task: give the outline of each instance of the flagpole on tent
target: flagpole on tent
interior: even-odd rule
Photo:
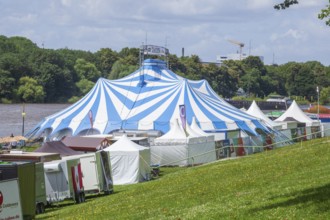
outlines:
[[[319,122],[319,88],[317,85],[317,106],[318,104],[317,113],[317,119]]]
[[[22,110],[22,136],[24,136],[24,130],[25,116],[26,115],[25,110],[25,103],[23,103]]]

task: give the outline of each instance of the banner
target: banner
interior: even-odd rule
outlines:
[[[238,139],[238,147],[236,151],[236,155],[239,156],[244,156],[246,154],[245,151],[243,143],[243,139],[240,137]]]
[[[22,213],[22,209],[20,200],[20,196],[18,184],[18,180],[16,179],[12,179],[10,180],[0,181],[0,219],[11,219],[9,220],[23,219]]]
[[[77,193],[81,193],[79,192],[83,191],[83,182],[82,177],[81,164],[79,163],[78,165],[74,166],[71,167],[71,171],[73,184],[74,191]]]
[[[143,53],[146,55],[160,55],[167,56],[165,55],[169,54],[169,50],[167,48],[159,46],[151,45],[143,45]]]
[[[93,114],[91,109],[89,112],[89,118],[91,126],[92,130],[93,128]]]
[[[180,116],[182,124],[182,126],[185,132],[186,128],[186,112],[185,105],[179,105]]]
[[[102,151],[100,152],[102,169],[103,172],[104,188],[105,191],[113,191],[113,184],[111,172],[111,165],[109,157],[110,152]]]

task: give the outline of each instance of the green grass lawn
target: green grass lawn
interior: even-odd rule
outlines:
[[[72,202],[65,202],[47,209],[45,214],[38,215],[36,219],[330,219],[330,139],[317,139],[242,158],[215,162],[207,165],[185,168],[161,168],[161,177],[155,180],[139,184],[123,186],[115,186],[115,193],[107,196],[88,196],[86,203],[76,204]]]

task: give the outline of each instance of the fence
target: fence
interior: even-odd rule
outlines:
[[[211,151],[205,152],[202,154],[197,154],[183,159],[193,161],[190,166],[199,165],[193,162],[198,160],[199,157],[203,157],[207,154],[209,154],[213,152],[216,156],[216,160],[221,160],[225,159],[236,158],[246,156],[253,154],[271,150],[282,147],[288,146],[296,142],[300,142],[308,140],[313,139],[319,138],[323,136],[322,134],[327,132],[330,133],[330,128],[314,130],[314,132],[307,133],[305,132],[297,132],[303,130],[303,128],[296,128],[296,130],[292,129],[287,129],[287,131],[291,133],[296,131],[297,135],[289,137],[284,138],[282,132],[273,137],[264,135],[256,136],[252,137],[252,136],[241,138],[236,138],[219,141],[216,142],[215,149]],[[181,161],[174,161],[166,164],[162,164],[161,166],[171,166]]]

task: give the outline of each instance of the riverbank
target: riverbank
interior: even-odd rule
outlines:
[[[19,135],[25,134],[31,130],[46,117],[58,112],[66,108],[72,104],[26,104],[24,109],[25,113],[24,122],[24,129],[23,126],[23,119],[22,115],[23,109],[23,104],[0,104],[0,137],[9,136],[12,134],[16,136]],[[258,106],[260,107],[262,111],[266,113],[272,110],[278,110],[285,111],[286,109],[283,103],[275,103],[258,102]],[[243,108],[247,109],[251,106],[251,101],[227,101],[231,104],[237,108]],[[310,106],[304,105],[300,105],[301,109],[306,109]],[[325,106],[329,108],[330,106]]]
[[[71,104],[25,104],[24,109],[25,114],[24,121],[22,116],[23,108],[23,104],[0,104],[0,137],[9,136],[12,134],[15,136],[25,134],[31,130],[40,122],[46,117],[51,115],[59,111],[64,109]],[[22,127],[24,123],[24,128]]]

